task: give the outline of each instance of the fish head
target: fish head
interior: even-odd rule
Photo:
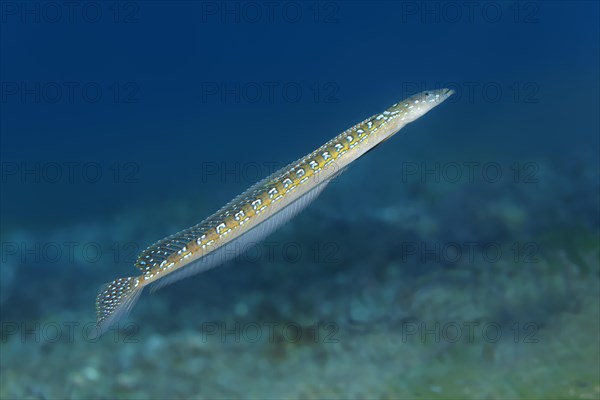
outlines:
[[[406,123],[411,122],[419,118],[454,94],[454,90],[446,88],[441,89],[427,90],[416,94],[408,98],[401,102],[396,106],[400,111],[404,113],[404,122]]]

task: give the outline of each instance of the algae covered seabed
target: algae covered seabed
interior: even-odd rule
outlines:
[[[167,287],[154,294],[145,293],[127,321],[95,341],[85,331],[94,322],[93,303],[98,284],[115,277],[131,275],[134,250],[189,224],[200,206],[203,216],[212,211],[199,196],[117,212],[113,215],[36,234],[14,228],[6,229],[9,243],[61,243],[73,237],[99,244],[104,250],[121,243],[122,254],[108,251],[112,264],[78,252],[62,267],[48,259],[20,261],[9,256],[2,266],[2,337],[0,398],[40,399],[61,398],[448,398],[599,398],[599,235],[597,156],[583,154],[580,160],[554,159],[528,160],[537,172],[522,181],[507,172],[502,179],[460,178],[423,179],[416,171],[420,164],[395,165],[373,179],[370,173],[381,166],[378,157],[367,158],[333,183],[313,206],[264,242],[225,266]],[[517,160],[497,165],[511,172]],[[391,191],[383,182],[396,182]]]

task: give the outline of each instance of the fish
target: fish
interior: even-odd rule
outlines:
[[[149,286],[154,290],[188,277],[211,269],[238,255],[252,243],[259,242],[296,215],[314,201],[327,185],[344,171],[351,163],[390,138],[406,125],[416,120],[447,99],[455,92],[445,88],[420,92],[353,126],[327,142],[317,149],[258,182],[200,223],[156,242],[141,253],[135,262],[135,267],[142,273],[138,276],[119,278],[101,287],[96,298],[97,330],[98,336],[129,314],[145,287]]]

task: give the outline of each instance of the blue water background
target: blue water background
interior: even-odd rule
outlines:
[[[597,5],[588,2],[558,3],[494,3],[495,7],[475,6],[472,18],[463,7],[457,19],[451,8],[416,2],[349,2],[300,5],[302,16],[297,23],[291,8],[276,8],[271,23],[264,7],[256,24],[251,8],[233,15],[209,13],[204,5],[191,2],[143,2],[115,17],[107,5],[98,23],[84,23],[77,13],[71,24],[65,15],[61,23],[18,24],[20,16],[7,15],[2,27],[1,80],[12,83],[40,84],[51,92],[51,81],[63,88],[58,103],[7,94],[2,104],[2,161],[32,164],[39,162],[98,162],[107,176],[112,162],[138,164],[137,184],[114,185],[114,179],[101,179],[99,184],[20,185],[20,180],[7,176],[2,195],[3,224],[12,225],[55,225],[142,203],[184,197],[197,190],[215,207],[245,187],[247,182],[215,189],[198,180],[199,164],[205,161],[285,163],[303,155],[343,129],[415,91],[436,86],[458,85],[460,91],[453,102],[428,116],[427,129],[409,129],[402,139],[396,139],[372,156],[380,168],[394,168],[391,163],[404,158],[425,159],[441,154],[447,157],[551,157],[598,147],[598,45]],[[82,87],[90,83],[101,86],[102,93],[95,104],[88,101]],[[240,95],[211,95],[213,84],[231,90],[238,86]],[[65,86],[69,81],[76,84],[72,105]],[[275,85],[273,97],[268,94],[268,84]],[[254,95],[255,83],[262,91]],[[300,86],[301,96],[293,93]]]

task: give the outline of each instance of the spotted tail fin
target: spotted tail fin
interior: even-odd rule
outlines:
[[[105,285],[100,289],[96,299],[97,323],[96,322],[98,336],[102,335],[113,324],[126,317],[135,304],[143,290],[143,286],[139,283],[139,278],[127,277],[129,278],[119,278]]]

